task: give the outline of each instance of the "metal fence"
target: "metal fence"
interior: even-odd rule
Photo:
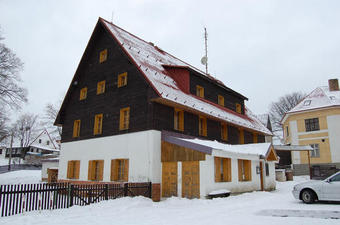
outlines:
[[[81,184],[59,183],[22,184],[12,185],[0,185],[0,212],[2,217],[23,213],[28,211],[67,208],[76,205],[87,205],[105,200],[114,199],[127,196],[143,196],[151,198],[151,182],[143,183],[92,184]]]

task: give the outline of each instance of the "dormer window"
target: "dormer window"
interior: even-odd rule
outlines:
[[[241,114],[242,113],[242,109],[241,105],[242,104],[236,103],[236,112]]]
[[[48,141],[45,143],[48,145],[51,143]]]
[[[311,104],[311,100],[305,100],[303,105],[305,106],[309,106]]]
[[[222,106],[224,106],[224,97],[220,95],[218,95],[218,104]]]
[[[202,98],[204,98],[204,88],[198,85],[196,87],[196,95]]]

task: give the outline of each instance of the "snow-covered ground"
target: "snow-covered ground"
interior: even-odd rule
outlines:
[[[38,211],[2,218],[0,218],[0,224],[5,225],[21,225],[28,224],[41,225],[45,224],[54,225],[74,225],[79,224],[86,225],[101,224],[99,225],[113,224],[118,225],[123,224],[136,225],[179,225],[190,224],[201,225],[210,224],[208,225],[230,224],[234,225],[243,224],[250,225],[255,224],[282,224],[287,225],[291,224],[298,225],[306,224],[311,225],[321,224],[325,225],[330,224],[339,224],[339,219],[325,219],[325,218],[339,215],[340,208],[340,204],[319,203],[308,205],[294,199],[291,193],[292,188],[294,184],[307,180],[307,177],[294,177],[296,181],[283,182],[277,184],[277,190],[272,192],[253,192],[230,197],[210,200],[197,199],[191,200],[179,198],[170,198],[157,203],[153,202],[149,199],[142,197],[129,198],[129,197],[106,201],[83,207],[75,206],[68,209],[38,212]]]
[[[14,171],[6,173],[0,174],[0,185],[7,184],[24,184],[39,183],[41,180],[41,170],[17,170],[19,171]]]

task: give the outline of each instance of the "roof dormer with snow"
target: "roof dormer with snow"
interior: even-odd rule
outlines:
[[[55,124],[63,127],[62,142],[72,141],[134,132],[153,129],[173,131],[214,140],[221,140],[221,129],[225,131],[224,141],[233,144],[239,143],[240,138],[245,143],[252,143],[254,139],[260,142],[264,139],[264,135],[271,135],[271,133],[245,105],[244,101],[248,99],[241,94],[229,88],[219,80],[168,53],[152,43],[144,40],[103,19],[99,19],[80,62],[56,119]]]

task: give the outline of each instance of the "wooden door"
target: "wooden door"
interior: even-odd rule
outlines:
[[[177,166],[177,162],[162,162],[162,197],[166,197],[177,196],[177,181],[178,177]]]
[[[183,161],[182,164],[182,197],[189,198],[200,198],[200,178],[199,165],[199,161]]]
[[[264,191],[264,175],[263,172],[264,174],[263,166],[263,162],[260,162],[260,177],[261,187],[261,191]]]

